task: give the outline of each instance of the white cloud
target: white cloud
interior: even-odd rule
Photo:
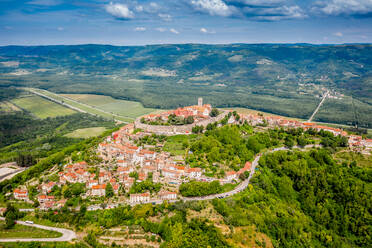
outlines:
[[[205,12],[211,14],[209,15],[228,16],[232,14],[232,10],[230,8],[224,1],[220,0],[192,0],[191,3],[197,10]]]
[[[123,4],[113,4],[111,1],[108,6],[107,4],[105,7],[106,11],[115,17],[122,19],[129,19],[134,18],[134,13],[129,9],[127,5]]]
[[[146,31],[146,28],[144,27],[137,27],[133,30],[136,31],[140,31],[141,32]]]
[[[216,31],[212,31],[205,29],[207,28],[202,27],[201,29],[200,27],[200,32],[204,33],[208,34],[206,33],[210,34],[214,34],[215,32]]]
[[[65,29],[62,27],[58,27],[57,30],[59,31],[63,31]]]
[[[285,5],[289,2],[285,0],[191,0],[191,4],[198,10],[208,13],[211,15],[232,16],[239,18],[246,18],[258,21],[276,21],[290,19],[301,19],[307,17],[306,13],[297,5]]]
[[[335,36],[342,37],[343,35],[343,33],[341,32],[337,32],[332,34]]]
[[[165,21],[171,21],[172,20],[172,16],[168,14],[161,14],[161,13],[157,15]]]
[[[298,6],[296,5],[291,6],[287,6],[283,5],[285,6],[273,7],[258,8],[254,7],[246,7],[242,9],[242,13],[246,16],[255,20],[262,21],[276,21],[290,19],[302,19],[307,17],[306,13]]]
[[[160,32],[165,32],[166,30],[166,29],[162,27],[159,27],[155,29]]]
[[[351,15],[365,15],[371,13],[372,13],[372,0],[327,0],[329,1],[321,2],[317,2],[315,7],[313,9],[314,11],[321,12],[328,15],[344,15],[342,14]]]
[[[177,29],[171,28],[169,31],[175,34],[179,34],[179,31],[175,30]]]

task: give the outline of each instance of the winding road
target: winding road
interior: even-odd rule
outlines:
[[[57,238],[14,238],[0,239],[0,242],[34,242],[32,241],[39,242],[61,242],[70,241],[76,238],[76,234],[74,231],[62,228],[59,228],[47,226],[36,224],[30,224],[23,221],[17,221],[17,224],[26,225],[24,226],[29,226],[46,230],[58,232],[62,234],[62,236]],[[1,217],[0,216],[0,220],[5,220],[5,218]]]
[[[62,233],[62,236],[57,238],[18,238],[0,239],[0,242],[30,242],[34,241],[39,242],[59,242],[70,241],[76,238],[76,234],[74,231],[66,229],[47,226],[36,224],[30,224],[23,221],[17,221],[17,224],[19,224],[57,232]],[[256,170],[255,170],[259,160],[263,154],[261,153],[256,156],[252,164],[251,170],[248,178],[242,182],[234,189],[228,192],[198,197],[185,197],[181,199],[184,201],[209,200],[217,198],[224,198],[238,193],[247,188]],[[129,205],[146,204],[150,203],[153,204],[160,204],[164,201],[160,200],[153,200],[153,201],[131,204]],[[293,148],[302,149],[320,147],[320,145],[308,145],[304,147],[293,146]],[[285,147],[278,147],[280,148],[275,148],[267,152],[268,153],[274,152],[282,150],[291,150]],[[175,202],[179,201],[178,199],[169,201],[170,202]],[[6,219],[0,216],[0,220],[4,220]],[[90,210],[102,209],[99,207]]]
[[[263,154],[259,153],[255,158],[252,163],[252,165],[250,173],[248,178],[243,181],[234,189],[230,191],[222,193],[204,196],[196,197],[184,197],[180,200],[186,201],[210,200],[212,199],[219,198],[224,198],[238,193],[242,191],[246,188],[247,188],[256,170],[255,170],[259,160]],[[295,146],[291,148],[294,149],[299,149],[303,150],[309,148],[314,148],[321,147],[321,145],[314,145],[310,144],[312,145],[307,145],[304,147]],[[152,200],[152,201],[140,203],[133,203],[129,205],[145,204],[144,203],[160,204],[164,201],[161,200]],[[292,150],[286,147],[278,147],[280,148],[275,148],[265,153],[270,153],[278,151],[287,150]],[[175,202],[179,201],[179,199],[175,200],[170,200],[167,202]]]

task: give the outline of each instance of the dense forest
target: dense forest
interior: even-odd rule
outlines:
[[[79,128],[87,128],[91,127],[104,126],[108,128],[114,128],[114,122],[98,117],[95,117],[91,115],[79,113],[71,115],[55,117],[56,118],[36,119],[26,112],[15,112],[8,114],[0,114],[0,148],[12,144],[22,141],[28,141],[37,137],[46,136],[50,137],[54,136],[63,135]]]
[[[115,127],[115,122],[87,114],[78,113],[71,115],[42,119],[36,119],[27,112],[0,112],[0,163],[12,161],[17,161],[19,166],[29,166],[35,164],[39,158],[46,157],[59,151],[70,145],[80,142],[80,139],[66,137],[65,134],[77,129],[101,126],[111,129]]]
[[[230,225],[239,226],[254,224],[260,231],[269,235],[276,247],[368,247],[371,243],[371,192],[372,172],[370,168],[366,169],[348,165],[338,165],[332,158],[331,154],[324,149],[305,152],[281,151],[266,155],[259,160],[260,169],[253,180],[253,186],[243,193],[226,200],[214,200],[213,203],[217,211],[225,217],[225,222]]]
[[[18,96],[22,91],[12,87],[10,87],[2,88],[0,85],[0,102],[6,100],[12,99]]]
[[[221,165],[237,172],[244,165],[246,161],[251,161],[254,157],[254,155],[267,148],[283,146],[290,148],[296,145],[302,147],[311,144],[315,144],[320,140],[321,145],[334,149],[347,146],[347,137],[335,136],[330,132],[322,130],[318,132],[312,128],[305,131],[301,128],[295,129],[286,129],[280,128],[270,129],[266,132],[259,132],[253,133],[252,127],[245,123],[241,125],[226,125],[220,128],[215,125],[207,126],[207,131],[200,135],[200,137],[191,141],[184,141],[183,145],[189,149],[189,151],[186,156],[186,162],[192,167],[202,167],[207,175],[225,177],[225,171],[220,169],[217,165]]]
[[[351,163],[340,165],[333,160],[330,151],[322,148],[305,152],[297,151],[280,151],[263,156],[259,162],[260,166],[253,179],[252,184],[244,191],[234,196],[224,199],[213,199],[212,203],[216,211],[222,215],[225,223],[232,231],[235,227],[256,226],[258,231],[269,236],[274,247],[368,247],[371,242],[371,232],[369,220],[371,219],[371,169],[357,167]],[[203,218],[187,219],[189,209],[198,212],[204,209],[206,205],[201,202],[184,202],[180,201],[173,204],[164,203],[159,205],[145,204],[134,206],[123,206],[113,209],[90,211],[86,211],[86,207],[81,207],[79,211],[70,211],[66,206],[57,213],[53,211],[37,213],[37,217],[59,223],[67,223],[78,229],[92,225],[106,229],[120,225],[140,225],[145,230],[161,236],[161,247],[230,247],[227,238],[210,220]],[[94,247],[105,247],[97,242],[97,237],[103,233],[102,228],[93,228],[85,238],[86,242]],[[160,221],[153,222],[148,218],[161,216]]]
[[[292,117],[309,118],[319,102],[322,94],[328,89],[335,98],[327,99],[314,120],[333,123],[354,124],[365,127],[372,127],[371,111],[372,87],[371,81],[372,46],[367,44],[343,45],[275,44],[241,44],[221,45],[175,44],[173,45],[129,46],[83,45],[71,46],[10,46],[0,47],[0,62],[16,62],[14,67],[0,64],[0,86],[24,86],[47,89],[55,92],[103,94],[120,99],[139,101],[148,107],[168,109],[197,103],[197,97],[203,97],[206,102],[218,107],[246,107]]]

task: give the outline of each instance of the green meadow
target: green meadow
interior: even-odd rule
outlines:
[[[109,96],[100,95],[86,94],[62,94],[60,95],[85,104],[96,107],[99,109],[112,113],[131,118],[135,119],[140,116],[148,114],[152,112],[156,111],[156,109],[150,108],[145,108],[140,102],[121,100],[115,99]]]
[[[66,137],[73,138],[88,138],[97,136],[104,132],[107,129],[104,127],[95,127],[91,128],[86,128],[74,130],[74,131],[65,135]]]
[[[41,119],[44,119],[49,117],[53,117],[69,115],[77,112],[73,110],[53,102],[45,99],[39,96],[33,96],[27,96],[19,98],[13,99],[11,102],[16,105],[16,106],[29,112],[35,116]]]

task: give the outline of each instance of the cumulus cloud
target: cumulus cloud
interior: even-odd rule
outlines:
[[[343,33],[341,32],[337,32],[332,35],[334,35],[340,37],[344,36],[343,35]]]
[[[109,4],[105,6],[105,10],[110,14],[115,17],[121,19],[129,19],[134,18],[134,13],[129,9],[127,5],[123,4],[119,4],[117,3],[115,4],[111,2]]]
[[[292,5],[285,0],[191,0],[192,5],[198,10],[212,15],[227,16],[231,16],[241,18],[247,18],[258,21],[276,21],[288,19],[299,19],[307,17],[306,13],[297,5]]]
[[[192,0],[191,3],[197,10],[208,13],[211,15],[226,16],[228,16],[232,14],[232,10],[230,8],[224,1],[220,0]]]
[[[179,31],[175,30],[177,29],[171,28],[169,31],[175,34],[179,34]]]
[[[140,31],[141,32],[146,31],[146,28],[144,27],[137,27],[133,30],[136,31]]]
[[[372,0],[328,0],[324,2],[317,2],[313,8],[313,11],[320,12],[327,15],[359,15],[363,16],[364,15],[368,15],[372,14]]]

